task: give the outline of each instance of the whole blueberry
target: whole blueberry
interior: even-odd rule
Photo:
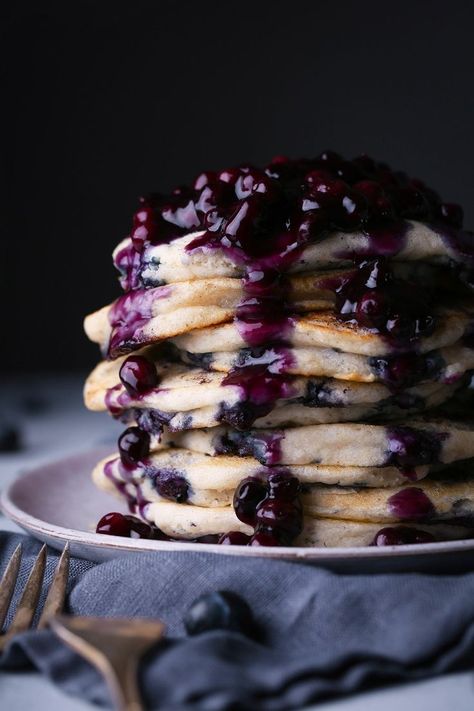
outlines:
[[[131,520],[133,517],[126,516],[118,512],[111,512],[104,515],[99,521],[96,527],[96,532],[102,534],[112,535],[124,537],[130,537],[131,533],[132,524]]]
[[[188,635],[195,635],[214,630],[227,630],[248,635],[253,634],[255,625],[252,612],[247,602],[235,593],[228,591],[217,591],[202,595],[193,602],[184,617],[184,625]]]
[[[120,436],[118,442],[118,447],[121,461],[125,466],[133,467],[140,461],[147,457],[149,453],[150,435],[137,427],[128,427]]]
[[[240,531],[229,531],[221,536],[217,542],[221,545],[247,545],[251,537]]]
[[[150,361],[142,356],[129,356],[123,363],[120,369],[119,374],[120,379],[127,391],[132,397],[136,397],[147,392],[157,386],[159,381],[155,365]]]
[[[250,525],[254,525],[255,519],[256,509],[258,505],[267,495],[267,488],[264,482],[255,477],[247,477],[241,481],[235,491],[233,501],[234,510],[239,520]]]

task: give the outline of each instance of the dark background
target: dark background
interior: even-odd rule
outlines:
[[[245,161],[266,162],[275,154],[313,155],[330,146],[350,157],[365,151],[433,184],[447,200],[464,203],[468,225],[474,226],[474,153],[473,2],[306,0],[236,2],[231,1],[176,1],[76,2],[19,2],[2,13],[3,97],[2,215],[6,219],[2,239],[2,282],[7,288],[2,300],[3,365],[12,370],[73,370],[89,368],[98,358],[97,348],[88,343],[82,331],[82,317],[110,300],[119,292],[109,254],[116,243],[127,234],[139,194],[165,188],[188,181],[203,169],[223,167]]]

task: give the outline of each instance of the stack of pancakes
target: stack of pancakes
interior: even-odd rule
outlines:
[[[154,195],[142,200],[132,232],[113,252],[125,295],[85,319],[86,335],[100,346],[105,359],[92,372],[85,385],[85,404],[94,411],[107,410],[126,424],[117,453],[98,463],[92,474],[97,485],[126,499],[132,511],[170,538],[259,545],[343,546],[431,541],[467,537],[474,531],[474,484],[469,472],[474,454],[474,431],[462,407],[452,408],[468,388],[474,364],[470,275],[474,260],[474,236],[461,230],[461,208],[445,203],[430,188],[365,157],[349,162],[328,151],[314,160],[292,161],[278,159],[262,171],[247,166],[199,176],[193,187],[176,189],[170,196]]]

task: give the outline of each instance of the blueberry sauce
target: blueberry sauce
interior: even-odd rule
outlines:
[[[111,333],[106,356],[114,358],[126,353],[131,349],[139,347],[141,330],[152,317],[152,306],[155,295],[151,290],[140,290],[126,293],[117,299],[110,309],[108,317],[111,328]]]
[[[390,497],[387,501],[388,508],[392,515],[400,519],[404,519],[408,520],[429,518],[435,511],[434,505],[422,489],[415,487],[406,487]]]
[[[290,545],[295,538],[301,533],[303,526],[303,512],[300,498],[301,488],[299,481],[289,470],[282,468],[276,468],[272,470],[262,471],[260,475],[246,478],[240,482],[234,493],[233,506],[237,517],[244,523],[254,528],[254,534],[249,537],[234,531],[226,534],[220,539],[219,543],[229,545]]]
[[[426,291],[420,292],[419,287],[412,283],[395,278],[389,265],[383,257],[373,260],[360,262],[358,269],[340,277],[330,277],[324,280],[324,285],[336,293],[336,312],[342,320],[356,323],[360,326],[380,334],[390,344],[394,351],[403,351],[412,350],[419,338],[431,336],[435,328],[436,321],[430,301],[426,296]]]
[[[437,324],[430,305],[413,285],[395,280],[383,257],[394,255],[404,247],[408,219],[438,220],[449,229],[459,226],[463,214],[452,205],[444,205],[436,193],[419,181],[413,180],[364,155],[350,162],[330,150],[313,159],[292,161],[279,157],[263,170],[248,166],[200,174],[191,188],[179,187],[169,196],[155,194],[143,199],[135,216],[131,236],[132,250],[140,256],[147,245],[165,244],[196,229],[203,232],[187,246],[187,251],[220,248],[242,271],[243,298],[236,310],[235,325],[246,344],[251,348],[275,345],[280,348],[290,342],[295,322],[289,301],[290,291],[286,273],[308,243],[322,240],[331,230],[362,231],[368,238],[368,248],[345,256],[359,265],[352,275],[333,285],[336,296],[336,312],[344,320],[349,320],[381,333],[397,351],[411,350],[419,338],[430,335]],[[256,387],[256,372],[235,368],[222,383],[240,383],[243,397],[237,408],[223,409],[219,419],[241,429],[248,428],[256,418],[270,413],[280,393],[292,383],[282,369],[277,375],[263,374],[263,387]],[[139,345],[142,339],[142,329],[152,315],[152,298],[146,289],[137,289],[120,298],[112,307],[109,318],[112,328],[108,356],[114,357]],[[126,287],[132,289],[137,286],[140,261],[123,247],[115,257]]]
[[[370,546],[388,546],[395,545],[418,544],[434,542],[437,539],[431,534],[422,530],[410,527],[401,526],[399,527],[387,527],[382,529],[377,532]]]
[[[285,274],[308,243],[321,241],[331,230],[362,231],[368,239],[368,246],[344,256],[357,264],[365,260],[396,255],[405,245],[408,218],[441,224],[450,246],[464,256],[474,254],[474,241],[471,235],[461,234],[458,245],[455,231],[462,224],[462,211],[457,206],[443,203],[436,193],[418,180],[413,180],[366,156],[347,161],[333,152],[327,151],[314,159],[290,160],[279,157],[263,169],[247,166],[200,174],[191,188],[179,187],[168,196],[154,194],[142,199],[131,233],[132,250],[140,256],[146,246],[168,243],[194,229],[204,232],[187,245],[187,250],[220,248],[243,272],[244,297],[237,310],[236,325],[246,343],[253,346],[288,340],[293,324],[293,317],[288,305],[288,287]],[[353,304],[351,318],[376,329],[383,325],[389,337],[400,347],[401,343],[427,333],[434,325],[432,316],[423,304],[415,308],[411,299],[398,300],[397,312],[371,289],[360,291],[355,283],[344,285],[350,299],[339,293],[341,314],[347,318],[347,301]],[[117,303],[110,314],[113,331],[109,354],[114,358],[120,351],[135,347],[151,307],[141,289],[134,303]],[[123,247],[116,255],[116,264],[120,269],[125,287],[131,289],[139,285],[140,262]],[[391,287],[394,296],[400,292],[395,283]]]
[[[459,206],[443,202],[437,194],[423,183],[366,156],[347,161],[330,150],[313,159],[289,160],[278,157],[262,170],[248,165],[216,172],[201,173],[191,188],[179,187],[169,195],[151,194],[141,199],[139,208],[134,217],[131,238],[133,251],[140,256],[146,246],[168,243],[194,230],[206,231],[188,248],[219,247],[240,265],[257,259],[284,272],[304,244],[321,240],[332,230],[360,230],[369,236],[369,248],[362,254],[350,255],[349,259],[395,255],[403,246],[406,236],[406,220],[413,219],[439,224],[456,251],[473,257],[472,235],[458,238],[455,231],[462,227],[463,213]],[[116,255],[115,262],[121,273],[124,288],[132,289],[140,285],[140,260],[123,247]]]
[[[262,363],[258,365],[249,365],[241,367],[234,367],[222,381],[222,386],[231,385],[238,386],[241,394],[241,400],[232,406],[223,405],[218,415],[217,419],[222,422],[227,423],[239,430],[249,429],[255,420],[268,414],[274,407],[277,401],[282,398],[290,398],[294,393],[293,384],[293,377],[272,371],[267,364]]]

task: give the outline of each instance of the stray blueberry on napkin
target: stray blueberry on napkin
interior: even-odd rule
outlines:
[[[213,630],[226,630],[238,632],[251,636],[255,630],[255,626],[252,612],[247,602],[235,593],[227,591],[218,591],[202,595],[193,602],[184,617],[184,625],[189,635],[194,635]]]

